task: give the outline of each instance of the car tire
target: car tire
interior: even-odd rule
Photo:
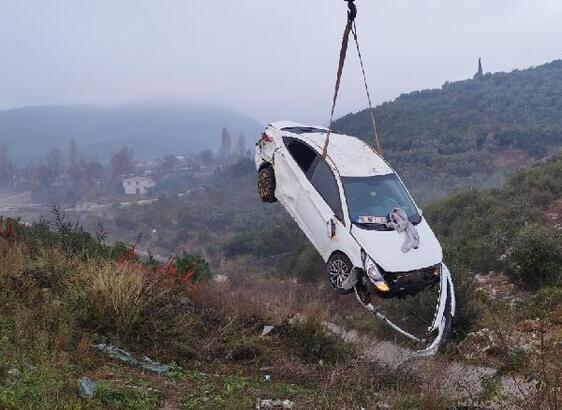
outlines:
[[[271,165],[267,165],[259,170],[258,175],[257,182],[258,192],[260,197],[262,201],[268,203],[272,203],[277,202],[275,195],[276,182],[273,168]]]
[[[327,263],[327,272],[329,281],[336,293],[341,295],[345,295],[353,292],[353,288],[349,289],[345,289],[341,287],[342,282],[352,273],[353,265],[349,258],[343,252],[335,252],[329,259]]]

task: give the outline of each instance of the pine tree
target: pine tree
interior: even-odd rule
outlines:
[[[483,69],[481,57],[479,57],[478,62],[478,70],[476,74],[474,75],[474,79],[478,79],[483,77]]]

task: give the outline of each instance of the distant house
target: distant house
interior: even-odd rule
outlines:
[[[149,189],[156,185],[154,181],[151,177],[145,176],[132,176],[123,178],[122,183],[124,190],[125,195],[142,195],[147,193]]]

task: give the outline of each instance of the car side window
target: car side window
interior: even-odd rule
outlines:
[[[320,194],[332,210],[337,218],[343,223],[344,222],[341,199],[336,179],[330,167],[325,161],[321,159],[316,166],[311,178],[311,182],[315,188]]]
[[[313,149],[306,144],[294,138],[284,137],[283,141],[288,150],[293,158],[297,163],[303,172],[307,174],[318,155]]]

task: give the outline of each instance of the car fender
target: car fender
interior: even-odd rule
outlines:
[[[336,252],[340,252],[345,254],[356,268],[362,268],[363,264],[361,258],[361,247],[351,235],[348,229],[338,221],[336,223],[336,235],[329,243],[328,249],[322,255],[323,259],[327,262],[332,255]]]

